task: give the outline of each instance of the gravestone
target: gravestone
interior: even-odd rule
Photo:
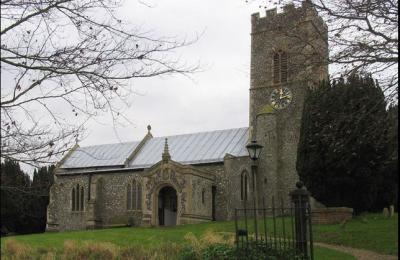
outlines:
[[[393,217],[394,215],[394,205],[390,205],[389,210],[389,217]]]
[[[382,213],[384,217],[389,217],[389,212],[388,208],[384,208],[382,212]]]

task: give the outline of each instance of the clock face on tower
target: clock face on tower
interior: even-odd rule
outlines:
[[[270,97],[270,101],[273,108],[279,110],[283,109],[289,106],[293,98],[292,93],[289,88],[284,87],[280,87],[273,90]]]

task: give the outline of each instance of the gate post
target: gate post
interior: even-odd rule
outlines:
[[[296,183],[296,189],[290,193],[291,200],[294,204],[295,220],[295,235],[294,239],[297,250],[302,253],[305,259],[309,258],[307,238],[307,211],[309,207],[309,192],[303,188],[304,184],[300,181]]]

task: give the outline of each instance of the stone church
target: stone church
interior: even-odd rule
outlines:
[[[47,231],[73,230],[129,225],[138,226],[160,226],[177,225],[217,220],[228,220],[233,218],[234,210],[254,200],[270,202],[272,197],[282,199],[285,204],[289,202],[288,192],[293,189],[298,178],[296,171],[297,150],[305,90],[317,86],[328,74],[327,59],[328,55],[327,28],[320,15],[305,1],[301,6],[287,5],[278,13],[276,9],[267,10],[265,15],[253,14],[251,18],[251,77],[248,127],[163,137],[153,137],[150,125],[141,141],[81,147],[77,145],[58,163],[55,174],[55,182],[50,191],[50,202],[48,208]],[[251,171],[251,162],[246,147],[250,140],[256,140],[263,148],[258,163],[258,172],[254,180]],[[253,191],[253,181],[257,185]]]

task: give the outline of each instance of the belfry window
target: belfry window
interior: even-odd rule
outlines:
[[[241,175],[241,200],[243,201],[247,201],[248,197],[249,183],[248,175],[247,171],[243,171]]]
[[[140,182],[136,181],[137,180],[133,180],[127,184],[127,210],[141,210],[141,192],[142,194],[141,186]]]
[[[71,195],[71,207],[72,211],[84,211],[84,187],[77,184],[76,186],[72,188]]]
[[[288,60],[287,53],[282,51],[279,51],[274,53],[273,58],[273,82],[276,83],[284,83],[288,81]]]

